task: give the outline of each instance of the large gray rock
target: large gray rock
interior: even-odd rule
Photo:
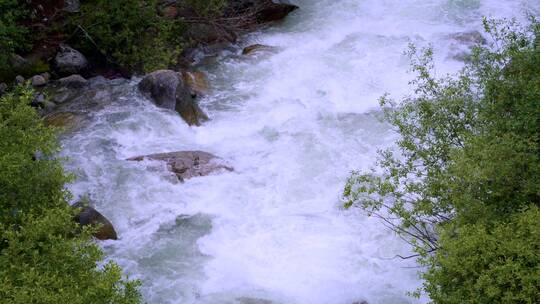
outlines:
[[[37,87],[44,86],[47,82],[47,80],[41,75],[36,75],[31,78],[31,80],[32,86]]]
[[[80,208],[80,212],[75,216],[75,221],[81,225],[81,226],[85,226],[89,225],[94,226],[99,226],[98,230],[94,232],[93,236],[100,240],[110,240],[108,239],[117,240],[117,234],[112,224],[109,220],[96,210],[88,205],[86,202],[78,202],[71,206],[75,208]]]
[[[62,75],[66,75],[75,74],[79,73],[87,68],[88,62],[86,58],[83,54],[76,50],[66,45],[60,45],[60,49],[56,56],[54,60],[54,66],[57,72]]]
[[[178,151],[180,152],[161,153],[134,157],[126,159],[129,161],[141,161],[145,159],[164,161],[167,163],[168,169],[176,175],[180,181],[194,177],[201,176],[205,176],[217,171],[225,170],[228,171],[233,171],[233,168],[223,163],[219,158],[212,154],[201,151]]]
[[[199,125],[204,121],[209,119],[199,106],[195,99],[195,97],[190,88],[185,84],[181,74],[171,70],[159,70],[146,75],[141,81],[138,86],[143,95],[152,100],[157,106],[168,109],[176,110],[189,125]]]

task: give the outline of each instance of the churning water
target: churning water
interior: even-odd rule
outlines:
[[[413,260],[394,259],[396,254],[409,255],[411,249],[378,221],[358,212],[341,209],[340,194],[350,170],[367,168],[374,162],[377,149],[391,146],[397,136],[377,118],[377,98],[387,91],[397,98],[409,92],[408,58],[402,54],[410,42],[423,46],[433,43],[439,73],[455,71],[463,64],[456,59],[470,46],[451,37],[454,33],[481,30],[481,16],[524,18],[525,11],[539,14],[540,0],[298,0],[293,2],[301,7],[279,25],[246,38],[242,45],[258,43],[274,46],[274,51],[251,56],[240,56],[241,48],[232,47],[220,53],[215,60],[206,60],[200,67],[208,76],[213,91],[200,102],[212,119],[201,127],[188,127],[177,114],[157,108],[138,94],[135,81],[117,84],[113,103],[94,108],[82,129],[63,138],[63,153],[72,159],[65,165],[78,174],[78,181],[69,187],[76,196],[89,194],[100,211],[114,223],[121,239],[101,243],[109,256],[123,266],[130,277],[142,279],[142,289],[147,303],[237,303],[348,304],[365,300],[370,303],[413,303],[426,301],[409,298],[405,293],[421,286]],[[192,179],[179,184],[162,164],[128,162],[123,159],[137,155],[181,150],[204,150],[226,159],[236,171]]]

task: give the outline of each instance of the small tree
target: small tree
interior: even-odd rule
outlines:
[[[484,21],[486,31],[494,40],[492,47],[475,47],[471,62],[455,77],[434,78],[431,49],[420,54],[413,46],[409,53],[418,76],[412,83],[415,88],[414,95],[397,103],[386,96],[381,99],[386,119],[394,126],[401,137],[397,144],[399,152],[389,150],[381,152],[377,168],[368,173],[354,171],[347,183],[344,193],[346,207],[359,207],[380,218],[413,246],[418,253],[420,263],[429,267],[424,277],[427,281],[425,290],[439,303],[461,303],[466,293],[457,272],[467,271],[470,282],[478,282],[499,262],[496,255],[485,255],[482,250],[470,251],[471,259],[488,259],[471,271],[465,270],[466,264],[454,263],[455,272],[443,270],[445,263],[466,255],[455,246],[483,233],[489,243],[496,240],[488,235],[504,235],[501,229],[517,225],[513,213],[520,214],[524,208],[531,208],[524,217],[538,217],[537,207],[540,203],[540,106],[540,24],[533,18],[529,26],[521,27],[512,21]],[[514,244],[529,245],[524,250],[539,247],[538,238],[516,240]],[[516,267],[538,267],[539,260],[537,255],[522,263],[518,263]],[[513,245],[503,238],[490,247],[504,249]],[[513,293],[525,292],[526,286],[514,286]],[[502,301],[502,295],[492,297],[479,293],[492,301]],[[529,291],[523,303],[536,302]],[[522,228],[523,236],[538,226]],[[448,295],[445,300],[437,294]],[[505,280],[501,285],[514,283]]]

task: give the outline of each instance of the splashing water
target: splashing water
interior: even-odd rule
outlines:
[[[115,224],[120,240],[101,243],[108,255],[122,265],[131,278],[141,278],[145,299],[150,303],[317,303],[350,304],[364,300],[370,303],[413,303],[426,301],[409,298],[405,293],[421,286],[413,260],[394,259],[396,254],[409,255],[410,249],[379,222],[358,211],[344,211],[340,206],[340,192],[351,169],[367,169],[374,161],[377,149],[391,146],[397,135],[377,119],[377,99],[387,91],[397,97],[409,93],[408,59],[403,54],[409,43],[434,46],[438,71],[443,73],[455,71],[463,64],[454,58],[469,47],[450,38],[452,34],[481,29],[481,16],[524,18],[524,12],[540,13],[540,1],[460,0],[301,0],[292,2],[302,7],[280,25],[248,36],[243,45],[258,43],[274,46],[276,51],[243,57],[240,48],[234,47],[222,52],[214,63],[201,64],[214,89],[201,103],[212,120],[201,127],[188,127],[177,114],[157,108],[136,91],[136,81],[114,83],[114,102],[93,109],[83,129],[62,138],[63,153],[71,158],[66,168],[76,171],[79,179],[69,187],[76,196],[89,193],[100,211]],[[235,167],[236,171],[188,180],[178,184],[162,165],[123,161],[131,156],[180,150],[204,150],[222,157]]]

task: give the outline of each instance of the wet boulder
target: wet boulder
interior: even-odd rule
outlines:
[[[43,119],[45,125],[51,127],[55,127],[60,129],[64,132],[74,131],[81,127],[85,117],[81,114],[73,112],[57,112],[46,115]]]
[[[142,79],[138,86],[141,93],[151,100],[160,107],[177,111],[184,120],[190,125],[194,125],[198,126],[204,121],[208,120],[208,116],[201,109],[195,99],[196,96],[185,82],[181,73],[170,70],[158,70],[147,75]]]
[[[257,44],[252,44],[254,45],[250,45],[244,48],[242,52],[242,55],[251,55],[257,53],[271,51],[275,48],[272,47],[267,45]]]
[[[479,31],[471,31],[467,32],[462,32],[456,33],[449,35],[449,38],[460,43],[467,45],[475,45],[479,44],[483,45],[487,43],[485,38],[483,36]]]
[[[208,92],[209,88],[208,82],[204,73],[197,71],[185,71],[181,73],[185,83],[191,91],[192,94],[198,95],[202,95]]]
[[[85,70],[88,66],[88,61],[84,55],[78,51],[66,45],[60,45],[60,48],[54,59],[54,67],[58,74],[63,75],[77,74]]]
[[[206,176],[216,172],[224,170],[229,171],[234,171],[232,167],[226,165],[221,159],[214,155],[203,151],[181,151],[177,152],[161,153],[134,157],[126,159],[129,161],[141,161],[147,159],[167,162],[168,169],[176,175],[180,181],[183,181],[190,178],[201,176]]]
[[[236,299],[236,300],[238,304],[278,304],[274,302],[266,299],[250,297],[240,297]]]
[[[81,225],[81,226],[85,226],[89,225],[94,226],[98,226],[98,230],[94,232],[93,236],[100,240],[117,240],[117,234],[112,224],[109,220],[96,210],[88,205],[88,203],[80,201],[71,206],[75,208],[80,208],[80,212],[75,216],[75,221]]]

